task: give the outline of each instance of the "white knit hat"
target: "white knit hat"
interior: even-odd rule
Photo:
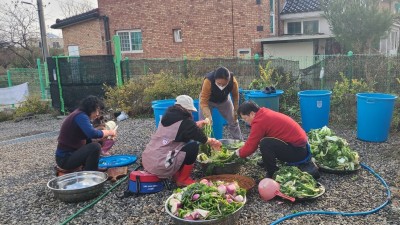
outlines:
[[[197,112],[197,110],[194,105],[193,99],[190,96],[186,95],[181,95],[177,97],[176,96],[176,100],[175,104],[179,104],[180,105],[184,108],[188,110],[194,111]]]

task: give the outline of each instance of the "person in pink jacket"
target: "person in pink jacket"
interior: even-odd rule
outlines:
[[[208,122],[206,120],[195,122],[191,113],[198,110],[194,106],[192,97],[185,95],[181,95],[176,98],[177,101],[174,106],[169,107],[163,116],[156,132],[151,137],[150,141],[142,154],[142,163],[145,170],[161,178],[173,178],[178,186],[186,186],[196,182],[190,176],[199,151],[199,143],[206,143],[217,149],[221,144],[217,139],[207,137],[201,129],[202,126]]]
[[[267,177],[271,178],[278,169],[276,162],[277,159],[290,164],[299,166],[300,169],[304,169],[316,178],[319,178],[318,168],[316,166],[311,160],[311,154],[308,148],[308,139],[306,133],[299,124],[287,115],[262,107],[261,108],[255,103],[251,101],[247,101],[240,105],[238,109],[238,113],[244,121],[251,126],[251,131],[243,147],[237,150],[236,153],[239,157],[244,158],[252,154],[260,147],[263,163],[267,171]]]

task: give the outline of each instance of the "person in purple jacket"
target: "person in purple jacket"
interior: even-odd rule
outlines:
[[[95,119],[99,115],[100,111],[104,106],[103,102],[96,96],[89,96],[82,100],[78,108],[69,115],[64,121],[61,127],[58,139],[58,143],[55,155],[57,165],[62,169],[67,170],[73,170],[83,165],[83,170],[88,171],[94,171],[98,170],[98,165],[101,149],[100,143],[92,142],[93,139],[112,137],[116,136],[116,130],[97,130],[92,126],[91,121]]]

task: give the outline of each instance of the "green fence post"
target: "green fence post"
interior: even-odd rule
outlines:
[[[350,50],[347,54],[347,55],[349,58],[350,67],[349,74],[350,88],[352,85],[353,69],[353,52],[351,51]]]
[[[254,56],[254,60],[256,72],[256,76],[259,77],[260,75],[260,67],[259,69],[260,59],[259,54],[256,53]]]
[[[124,60],[126,73],[127,80],[131,79],[130,78],[130,69],[129,64],[130,64],[128,56],[127,58],[126,56]]]
[[[41,94],[41,99],[46,99],[45,88],[44,84],[43,79],[41,64],[39,57],[36,62],[37,62],[37,67],[38,71],[39,79]]]
[[[325,62],[324,55],[321,61],[321,67],[320,74],[321,90],[325,89],[324,88],[324,72]]]
[[[11,73],[10,70],[7,70],[7,74],[8,84],[9,87],[12,87]]]
[[[184,75],[187,79],[188,75],[188,61],[186,56],[183,56],[183,63],[184,69],[183,67],[184,71]]]
[[[7,77],[8,83],[8,87],[12,87],[11,73],[10,70],[7,70]],[[14,108],[14,104],[12,104],[12,108]]]
[[[58,60],[58,56],[54,56],[52,57],[56,59],[56,66],[57,80],[59,91],[60,105],[61,109],[60,110],[63,114],[64,116],[65,114],[64,102],[63,98],[61,82],[60,78],[59,65]]]
[[[115,53],[114,58],[114,62],[116,70],[116,76],[117,86],[119,87],[123,85],[122,80],[121,62],[122,58],[121,51],[120,39],[118,35],[114,35],[113,38],[114,47]]]
[[[392,68],[391,61],[391,57],[386,58],[388,59],[387,62],[388,65],[386,66],[388,66],[387,71],[387,78],[389,79],[386,79],[386,92],[389,93],[390,93],[391,88],[390,85],[391,87],[390,83],[391,79],[390,80],[391,76],[391,72]]]
[[[44,68],[45,80],[45,87],[48,88],[49,88],[50,80],[49,82],[49,78],[48,67],[47,62],[46,60],[43,64]]]

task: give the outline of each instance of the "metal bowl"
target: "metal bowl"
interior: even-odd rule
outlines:
[[[243,142],[242,140],[234,139],[219,139],[219,140],[223,146],[227,147],[228,150],[235,150],[239,148],[235,148],[229,146],[233,144],[238,144]]]
[[[99,195],[103,191],[104,184],[107,180],[108,176],[105,172],[91,171],[81,171],[67,174],[59,177],[54,178],[47,183],[48,188],[51,189],[55,197],[65,202],[78,202],[88,200],[93,198]]]
[[[172,219],[174,223],[174,224],[181,225],[189,225],[193,224],[200,225],[198,224],[205,225],[232,225],[236,224],[239,219],[240,213],[242,210],[246,202],[246,196],[244,196],[244,203],[241,207],[231,214],[228,215],[222,218],[209,220],[186,220],[182,218],[180,218],[176,216],[171,213],[168,207],[168,203],[173,196],[172,194],[166,201],[165,204],[165,210]]]

